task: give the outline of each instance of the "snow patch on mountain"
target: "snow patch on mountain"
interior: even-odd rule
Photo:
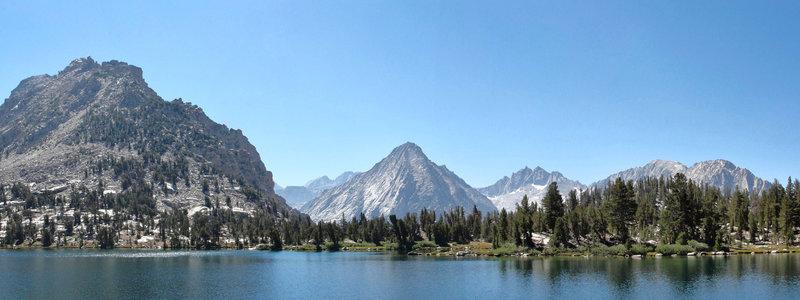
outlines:
[[[504,208],[508,211],[514,211],[517,205],[526,194],[531,202],[540,203],[546,194],[547,188],[551,183],[556,182],[560,192],[564,197],[572,190],[579,190],[585,188],[586,186],[577,181],[571,180],[563,176],[563,174],[555,171],[551,173],[540,167],[533,169],[526,167],[514,173],[510,177],[506,176],[490,186],[478,189],[483,194],[487,196],[498,209]]]

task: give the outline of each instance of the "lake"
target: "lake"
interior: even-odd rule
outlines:
[[[117,299],[166,298],[281,298],[420,299],[508,298],[611,299],[628,298],[645,299],[788,299],[800,297],[800,254],[745,255],[722,257],[674,257],[640,259],[565,257],[550,258],[430,257],[414,257],[381,253],[330,253],[230,251],[53,250],[1,250],[0,258],[0,298],[113,298]]]

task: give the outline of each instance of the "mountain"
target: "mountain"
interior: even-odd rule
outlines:
[[[303,186],[288,186],[285,188],[276,189],[276,193],[284,198],[289,205],[298,209],[304,205],[307,202],[319,196],[326,190],[341,185],[360,173],[358,172],[347,171],[332,180],[326,175],[310,181]]]
[[[541,202],[547,192],[547,188],[552,182],[556,182],[562,196],[566,196],[571,190],[576,189],[580,190],[586,187],[579,182],[571,180],[565,177],[559,172],[554,172],[550,173],[540,167],[533,169],[526,167],[513,173],[511,177],[506,176],[490,186],[478,189],[483,195],[487,196],[498,209],[504,208],[509,211],[515,211],[517,203],[522,200],[523,196],[527,195],[530,201],[535,202]]]
[[[729,161],[720,159],[700,162],[695,164],[687,170],[685,175],[696,182],[707,183],[724,189],[728,188],[732,190],[737,186],[744,190],[752,192],[760,192],[768,189],[773,184],[756,176],[747,169],[738,167]]]
[[[604,179],[592,184],[592,186],[603,188],[609,183],[617,178],[621,178],[625,181],[632,180],[636,180],[650,177],[651,178],[670,177],[677,173],[686,173],[687,167],[679,162],[663,160],[653,160],[644,166],[632,168],[613,174]]]
[[[687,178],[697,183],[705,183],[723,189],[727,188],[733,190],[737,186],[744,190],[760,192],[769,188],[772,184],[756,176],[747,169],[738,167],[729,161],[719,159],[699,162],[688,168],[680,162],[660,160],[655,160],[642,167],[631,168],[614,174],[604,179],[593,184],[592,186],[603,188],[611,181],[621,177],[625,181],[632,180],[636,180],[648,177],[667,177],[672,176],[677,173],[683,173]]]
[[[362,172],[357,172],[347,171],[338,176],[333,180],[326,176],[323,176],[308,182],[305,185],[308,189],[315,193],[320,193],[323,191],[343,184]]]
[[[409,142],[397,147],[385,158],[368,171],[357,175],[342,185],[326,190],[318,197],[303,206],[300,211],[309,214],[313,220],[337,220],[343,216],[348,219],[363,213],[368,217],[393,214],[404,215],[409,212],[418,212],[424,208],[441,212],[460,206],[468,210],[475,205],[481,211],[496,211],[495,207],[487,198],[471,187],[455,174],[444,166],[437,165],[428,159],[419,146]]]
[[[167,103],[147,86],[141,68],[114,60],[100,64],[88,57],[75,60],[56,75],[39,75],[23,80],[0,107],[0,183],[25,183],[35,192],[65,193],[79,187],[101,187],[103,193],[123,193],[136,186],[154,189],[158,210],[170,207],[181,209],[193,209],[203,205],[207,196],[212,202],[230,199],[233,210],[251,210],[258,206],[280,215],[292,213],[282,198],[275,194],[272,173],[266,169],[257,151],[240,130],[230,129],[209,119],[199,107],[178,99]]]

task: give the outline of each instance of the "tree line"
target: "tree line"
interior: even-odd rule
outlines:
[[[6,220],[2,227],[6,233],[0,243],[7,246],[39,242],[42,246],[63,245],[68,237],[81,241],[94,240],[99,247],[108,248],[127,243],[144,235],[156,236],[168,248],[216,249],[225,247],[242,248],[266,245],[272,249],[305,245],[312,249],[340,249],[345,241],[379,246],[388,242],[402,250],[410,250],[415,243],[426,241],[442,246],[480,241],[491,243],[495,249],[507,244],[533,249],[642,244],[685,244],[690,241],[705,243],[718,250],[747,243],[795,244],[800,223],[800,182],[790,179],[785,186],[776,181],[765,191],[753,192],[736,188],[732,191],[694,182],[682,174],[664,178],[649,178],[627,182],[617,179],[602,189],[571,190],[565,197],[559,193],[557,183],[552,183],[540,204],[523,197],[514,211],[481,212],[475,207],[468,211],[461,206],[445,212],[423,210],[401,216],[370,216],[360,215],[328,222],[315,222],[304,215],[296,214],[279,217],[263,201],[252,213],[234,212],[229,201],[206,198],[204,211],[191,214],[186,210],[169,208],[158,210],[153,197],[153,184],[139,179],[119,194],[104,194],[102,184],[95,188],[72,188],[68,197],[32,193],[24,184],[0,185],[0,203],[4,204],[0,217]],[[44,208],[54,208],[55,215],[45,215],[43,224],[33,222],[33,217]],[[5,205],[19,199],[23,204],[19,206]],[[206,182],[203,190],[213,188]],[[121,240],[124,234],[129,240]]]

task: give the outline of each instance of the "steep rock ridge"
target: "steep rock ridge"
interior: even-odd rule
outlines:
[[[362,172],[346,171],[338,176],[332,180],[327,176],[323,176],[316,179],[309,181],[304,185],[313,192],[321,192],[328,189],[338,186],[346,182]]]
[[[636,180],[649,177],[651,178],[670,177],[677,173],[686,173],[687,167],[679,162],[664,160],[654,160],[641,167],[637,167],[629,169],[613,174],[608,177],[593,184],[592,185],[593,187],[604,188],[611,182],[617,178],[621,178],[623,181]]]
[[[412,143],[405,143],[395,149],[385,158],[368,171],[357,175],[345,183],[324,192],[319,196],[302,207],[301,211],[308,214],[315,220],[337,220],[343,216],[348,219],[361,213],[369,217],[394,214],[403,215],[409,212],[417,212],[424,208],[436,211],[445,211],[458,206],[468,209],[475,205],[480,210],[485,212],[497,210],[487,198],[471,187],[444,166],[438,166],[427,158],[419,146]]]
[[[724,189],[729,189],[734,190],[736,186],[743,190],[759,192],[766,190],[771,186],[771,183],[756,176],[747,169],[738,167],[726,160],[719,159],[714,160],[699,162],[695,164],[686,171],[686,177],[695,181],[695,182],[704,183]]]
[[[200,108],[180,100],[166,102],[146,85],[141,68],[114,60],[100,64],[88,57],[75,60],[56,75],[40,75],[23,80],[0,107],[0,183],[24,182],[37,191],[66,186],[96,186],[102,182],[112,192],[121,192],[131,183],[122,181],[145,182],[164,192],[157,193],[160,206],[188,208],[201,204],[205,195],[214,198],[231,197],[234,205],[244,210],[263,204],[271,211],[284,214],[291,212],[282,199],[275,195],[271,172],[267,171],[256,149],[239,130],[230,129],[209,119]]]
[[[284,198],[289,205],[298,209],[304,205],[307,202],[319,196],[326,190],[341,185],[360,173],[358,172],[347,171],[332,180],[327,176],[323,176],[308,182],[303,186],[288,186],[285,188],[276,188],[276,193]]]
[[[699,184],[708,184],[723,189],[729,189],[733,190],[737,186],[744,190],[760,192],[769,188],[771,183],[755,176],[752,172],[744,168],[737,167],[732,162],[725,160],[720,159],[714,160],[699,162],[690,167],[674,161],[655,160],[642,167],[631,168],[614,174],[591,185],[594,187],[603,188],[611,181],[617,178],[621,178],[625,181],[631,180],[635,181],[647,177],[656,178],[672,176],[677,173],[683,173],[689,179]]]
[[[516,205],[521,200],[523,196],[527,195],[530,201],[539,203],[544,197],[551,182],[557,182],[560,193],[564,196],[574,189],[580,190],[586,187],[579,182],[571,180],[565,177],[559,172],[555,171],[551,173],[540,167],[533,169],[526,167],[513,173],[511,177],[506,176],[490,186],[478,189],[483,194],[489,198],[498,209],[504,209],[511,211],[516,210]]]

